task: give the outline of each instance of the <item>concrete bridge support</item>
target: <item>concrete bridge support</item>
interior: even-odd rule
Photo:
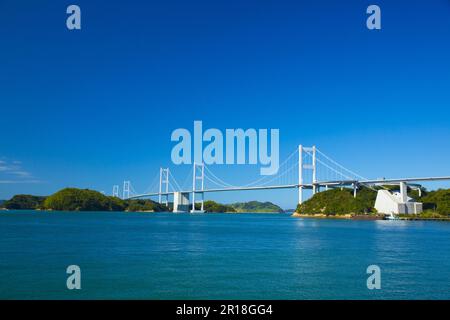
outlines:
[[[188,212],[190,207],[189,195],[191,195],[189,193],[179,192],[174,192],[173,212],[175,213]]]
[[[408,201],[407,190],[407,186],[406,182],[400,182],[400,192],[401,200],[404,204],[405,203]]]

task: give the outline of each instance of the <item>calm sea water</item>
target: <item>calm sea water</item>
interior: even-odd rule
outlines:
[[[65,213],[25,212],[0,213],[0,298],[5,299],[249,299],[450,299],[450,223],[438,222],[362,221],[299,219],[284,215],[262,214],[242,214],[238,215],[216,214],[191,215],[187,214]],[[66,267],[73,264],[80,265],[82,289],[69,291],[66,287]],[[381,268],[381,290],[368,290],[366,268],[374,263]]]

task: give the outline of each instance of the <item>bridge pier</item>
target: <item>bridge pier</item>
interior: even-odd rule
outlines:
[[[400,189],[401,201],[404,203],[406,203],[408,199],[407,192],[407,186],[406,182],[400,182]]]
[[[189,200],[189,193],[181,192],[174,192],[173,212],[175,213],[188,212],[189,210],[190,205]]]

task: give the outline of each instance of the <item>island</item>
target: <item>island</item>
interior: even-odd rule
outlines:
[[[251,202],[234,203],[229,206],[233,207],[237,212],[247,212],[268,213],[283,213],[284,211],[282,208],[277,205],[267,201],[265,202],[253,201],[249,201]]]
[[[9,200],[3,202],[1,207],[10,210],[37,210],[60,211],[113,211],[136,212],[168,212],[172,210],[173,204],[169,203],[167,206],[148,199],[130,199],[124,200],[117,197],[108,196],[96,191],[87,189],[69,188],[65,188],[49,196],[22,195],[15,195]],[[204,210],[209,213],[277,213],[284,212],[280,207],[270,202],[264,202],[254,201],[230,204],[221,204],[211,200],[204,201]],[[196,203],[196,209],[200,210],[200,203]]]
[[[45,201],[46,197],[41,196],[37,196],[21,194],[17,195],[13,196],[10,200],[3,200],[1,204],[0,202],[0,207],[2,208],[14,210],[41,209],[44,201]]]
[[[354,198],[353,194],[353,190],[348,188],[337,188],[317,193],[303,203],[298,205],[293,215],[295,217],[336,218],[357,219],[384,219],[384,214],[378,214],[374,206],[377,194],[377,190],[373,188],[361,187]],[[408,196],[415,199],[423,204],[423,212],[416,215],[399,215],[399,219],[410,220],[450,220],[450,189],[440,189],[433,191],[428,191],[423,187],[420,196],[417,190],[408,189]],[[393,189],[393,186],[381,186],[386,189]]]
[[[228,204],[221,204],[210,200],[204,201],[204,211],[211,213],[283,213],[284,211],[279,206],[274,204],[270,202],[263,202],[255,201],[243,202]],[[202,206],[198,203],[196,203],[196,209],[200,210]]]
[[[7,209],[12,210],[38,210],[61,211],[115,211],[138,212],[159,212],[168,211],[168,208],[164,205],[151,200],[123,200],[117,197],[107,196],[99,192],[87,189],[69,188],[65,188],[47,197],[43,196],[23,195],[16,195],[9,200],[5,201],[2,206]]]
[[[11,210],[36,210],[59,211],[102,211],[145,212],[168,212],[172,211],[173,203],[166,205],[147,199],[128,199],[124,200],[117,197],[107,196],[94,190],[73,188],[65,188],[49,196],[22,195],[16,195],[0,204],[0,208]],[[303,203],[298,205],[291,216],[298,217],[332,218],[370,220],[383,219],[386,215],[378,213],[374,206],[378,191],[374,188],[362,187],[357,191],[355,198],[352,190],[348,188],[337,188],[319,192]],[[419,214],[398,215],[399,219],[410,220],[450,220],[450,189],[441,189],[429,191],[422,187],[420,196],[417,190],[408,189],[408,196],[423,203],[423,212]],[[270,202],[251,201],[226,204],[222,204],[208,199],[204,204],[203,210],[208,213],[281,213],[286,212],[277,205]],[[200,203],[196,203],[196,209],[200,211]],[[383,186],[383,188],[395,188],[392,186]]]

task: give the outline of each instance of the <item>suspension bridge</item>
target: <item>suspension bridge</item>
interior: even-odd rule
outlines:
[[[135,190],[130,181],[123,181],[122,199],[135,199],[157,197],[159,203],[169,204],[169,197],[173,197],[174,212],[196,212],[196,203],[200,203],[200,212],[204,211],[204,193],[231,192],[258,190],[298,189],[298,204],[302,203],[305,197],[304,190],[312,190],[312,194],[319,193],[322,189],[352,187],[355,198],[358,189],[364,186],[374,189],[375,187],[396,184],[400,185],[401,192],[406,192],[406,185],[421,192],[421,186],[419,182],[450,180],[450,176],[422,177],[412,177],[389,179],[368,179],[356,173],[337,162],[314,146],[306,147],[300,145],[280,163],[278,173],[274,175],[261,177],[251,182],[241,185],[232,184],[225,181],[212,171],[211,167],[203,163],[194,163],[192,168],[184,183],[180,185],[171,172],[169,168],[160,168],[151,186],[144,192],[140,193]],[[119,197],[119,185],[113,185],[113,196]]]

